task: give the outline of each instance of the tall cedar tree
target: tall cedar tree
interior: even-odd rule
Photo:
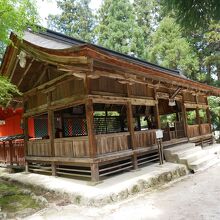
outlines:
[[[90,0],[57,0],[57,5],[60,10],[61,10],[61,14],[55,15],[49,15],[48,18],[48,27],[53,30],[61,32],[66,35],[72,37],[79,39],[84,40],[88,42],[93,42],[94,40],[93,30],[95,22],[94,17],[92,11],[89,7]]]
[[[104,0],[99,10],[98,17],[98,25],[96,29],[96,32],[98,40],[98,44],[107,48],[123,53],[138,57],[142,57],[144,48],[144,44],[143,31],[139,28],[135,19],[135,14],[133,8],[131,4],[128,0]]]
[[[165,17],[160,23],[156,31],[152,34],[151,38],[151,42],[148,48],[149,59],[150,61],[165,67],[173,69],[178,69],[182,71],[188,78],[196,79],[196,74],[198,70],[198,59],[196,55],[190,45],[188,41],[182,36],[180,28],[178,24],[176,24],[174,19],[169,17]]]
[[[220,86],[220,22],[216,22],[212,21],[204,35],[204,40],[205,46],[204,50],[206,51],[206,55],[203,59],[203,62],[206,67],[207,75],[206,80],[207,78],[207,83],[212,83],[217,85]],[[216,77],[218,81],[215,84],[215,82],[212,78],[213,75],[216,76]]]
[[[147,58],[147,45],[149,45],[150,41],[150,36],[154,31],[156,26],[158,26],[158,22],[159,22],[161,18],[160,13],[160,6],[157,0],[147,0],[149,1],[143,0],[134,0],[133,2],[133,6],[135,14],[135,16],[137,24],[142,31],[144,44],[144,49],[142,53],[141,57],[145,59]]]
[[[210,22],[210,21],[214,20],[215,21],[219,21],[220,19],[220,4],[219,0],[194,0],[196,1],[188,0],[161,0],[161,3],[164,5],[168,12],[173,10],[175,13],[177,20],[181,25],[183,27],[193,29],[203,27],[205,28],[209,26]]]

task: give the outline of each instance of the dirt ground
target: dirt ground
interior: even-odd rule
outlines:
[[[126,201],[98,208],[78,207],[74,205],[60,206],[53,204],[49,207],[41,211],[34,215],[27,218],[28,220],[54,219],[52,220],[73,219],[95,219],[99,220],[104,219],[108,220],[112,219],[129,220],[140,219],[153,220],[157,219],[170,220],[220,220],[220,164],[218,164],[206,170],[189,176],[179,181],[167,186],[148,193],[136,195],[137,196]]]

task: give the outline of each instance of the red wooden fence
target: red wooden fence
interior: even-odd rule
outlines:
[[[17,165],[21,166],[25,164],[24,149],[24,143],[23,139],[15,139],[17,140],[1,141],[0,142],[0,163],[8,164],[13,165]]]

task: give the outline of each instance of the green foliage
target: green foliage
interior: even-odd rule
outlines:
[[[206,83],[210,85],[218,85],[218,81],[216,81],[216,79],[220,80],[220,53],[219,55],[220,47],[220,22],[214,22],[212,21],[207,29],[204,30],[202,29],[195,30],[187,33],[187,38],[194,49],[198,58],[199,62],[199,74],[198,72],[195,79],[199,80],[201,82]]]
[[[59,31],[65,34],[66,35],[73,37],[90,42],[94,42],[94,38],[93,31],[95,23],[94,16],[90,8],[89,7],[90,0],[64,0],[66,1],[57,0],[57,5],[61,10],[61,14],[55,15],[49,15],[48,20],[48,27],[52,29],[52,30]]]
[[[196,117],[196,111],[195,110],[191,110],[186,112],[187,118],[187,124],[189,125],[193,125],[197,124]]]
[[[212,124],[214,125],[214,129],[216,130],[220,130],[220,97],[216,97],[212,96],[210,97],[208,98],[210,99],[208,99],[211,113],[212,118],[211,116]]]
[[[23,31],[28,27],[34,27],[34,23],[35,25],[39,20],[37,13],[36,7],[34,1],[30,0],[0,0],[0,25],[1,23],[0,30],[0,41],[5,43],[7,44],[10,42],[8,38],[10,32],[12,31],[15,32],[20,38],[23,34]]]
[[[0,65],[1,63],[2,62],[5,51],[6,47],[6,44],[1,41],[0,42]]]
[[[13,95],[21,95],[21,94],[18,90],[16,86],[10,83],[5,77],[1,76],[0,77],[0,106],[6,106],[8,103],[13,97]]]
[[[27,27],[31,27],[35,30],[34,26],[39,20],[37,13],[36,7],[34,1],[30,0],[0,0],[0,25],[1,23],[0,30],[0,61],[2,60],[6,45],[10,43],[9,36],[10,32],[12,31],[18,35],[18,37],[22,37],[24,31]],[[8,102],[12,99],[13,95],[20,95],[19,91],[17,90],[16,86],[12,85],[5,77],[0,76],[0,106],[4,106],[8,104]]]
[[[160,6],[157,1],[153,0],[147,0],[149,1],[143,0],[134,0],[133,5],[135,16],[136,21],[138,26],[141,30],[142,38],[141,38],[143,46],[141,47],[139,52],[138,53],[138,57],[146,60],[148,51],[147,50],[147,46],[150,42],[150,40],[149,36],[153,33],[155,28],[158,24],[158,22],[161,18],[160,13]],[[139,38],[139,35],[135,37]],[[138,43],[139,46],[142,43]]]
[[[206,1],[202,0],[191,1],[187,0],[161,0],[162,4],[164,5],[168,12],[172,11],[172,10],[176,13],[177,20],[181,25],[188,29],[189,28],[193,29],[197,28],[204,27],[204,28],[208,26],[211,20],[219,21],[220,19],[220,5],[219,0],[210,0]]]
[[[180,25],[176,24],[174,19],[169,17],[165,17],[160,23],[156,31],[152,34],[151,38],[151,42],[148,49],[148,56],[150,61],[159,64],[159,65],[173,69],[178,69],[182,71],[186,75],[191,78],[195,78],[196,73],[198,70],[198,60],[195,53],[186,38],[183,37],[181,32]]]
[[[163,128],[167,127],[167,125],[168,123],[171,127],[176,120],[176,113],[171,113],[173,114],[161,115],[160,117],[161,125]]]
[[[137,24],[135,18],[135,14],[132,6],[130,2],[126,0],[104,0],[99,11],[98,16],[98,25],[96,29],[96,32],[98,40],[98,44],[113,50],[123,53],[135,56],[141,57],[144,49],[144,43],[143,32]]]

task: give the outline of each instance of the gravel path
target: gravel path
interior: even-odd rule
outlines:
[[[157,219],[170,220],[220,220],[220,164],[218,164],[206,170],[187,177],[178,182],[174,183],[171,185],[153,192],[142,194],[123,202],[99,208],[78,207],[74,205],[65,206],[61,207],[53,206],[45,210],[43,210],[37,214],[28,218],[33,220],[49,219],[58,220],[65,219],[95,219],[99,220],[104,219],[108,220],[112,219],[129,220],[135,220],[140,219],[153,220]]]

